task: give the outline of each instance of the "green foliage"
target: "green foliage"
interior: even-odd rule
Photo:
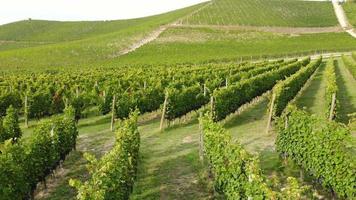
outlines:
[[[195,13],[191,16],[187,17],[183,22],[185,24],[214,25],[235,25],[258,26],[269,26],[302,27],[312,27],[333,26],[337,25],[337,21],[333,12],[333,9],[331,4],[327,2],[313,2],[289,0],[251,0],[247,1],[243,0],[216,0],[211,2],[211,4],[200,11]]]
[[[288,104],[297,94],[304,85],[306,82],[319,66],[321,63],[322,59],[321,57],[315,61],[311,62],[310,64],[305,67],[301,69],[296,73],[289,77],[285,80],[277,84],[273,89],[273,93],[275,96],[275,100],[273,108],[273,116],[279,116],[283,111]]]
[[[22,106],[22,101],[20,95],[14,92],[10,92],[8,93],[0,94],[0,117],[5,116],[6,114],[6,110],[7,110],[9,106],[13,106],[16,109],[20,109]]]
[[[85,109],[89,107],[90,105],[91,98],[88,96],[84,94],[85,95],[80,95],[77,97],[72,97],[72,99],[70,101],[70,105],[74,108],[75,112],[75,120],[77,121],[82,118],[82,113]]]
[[[311,174],[327,188],[331,188],[341,197],[351,199],[356,196],[356,168],[355,157],[350,149],[346,145],[351,138],[350,132],[344,125],[334,122],[328,122],[325,118],[321,117],[312,116],[308,113],[297,109],[293,106],[290,106],[277,121],[278,136],[276,141],[277,149],[282,155],[291,157],[295,162]],[[288,124],[286,125],[286,119]]]
[[[52,104],[50,91],[48,90],[39,90],[41,91],[37,91],[29,97],[29,113],[28,113],[30,118],[35,118],[39,119],[42,117],[51,115],[50,114],[50,109]]]
[[[166,116],[165,114],[166,119],[171,120],[182,116],[193,110],[195,110],[201,107],[209,102],[209,98],[208,96],[204,96],[202,87],[199,85],[195,85],[195,86],[184,88],[180,90],[174,88],[167,91],[168,95],[169,95],[167,107],[166,112]]]
[[[267,184],[265,178],[262,174],[257,157],[249,154],[247,152],[237,141],[233,141],[231,135],[220,125],[216,123],[207,115],[199,119],[202,127],[203,127],[204,141],[204,148],[206,156],[209,162],[214,179],[215,189],[224,195],[228,200],[245,199],[301,199],[301,194],[307,189],[304,187],[300,187],[297,181],[294,178],[288,177],[288,183],[285,190],[281,192],[272,190]]]
[[[24,167],[18,164],[24,160],[24,151],[23,146],[18,144],[14,144],[9,140],[5,142],[3,149],[1,149],[0,154],[0,195],[2,200],[24,199],[30,189],[29,184],[26,179],[26,172]]]
[[[22,132],[19,125],[18,114],[17,110],[11,106],[7,109],[6,114],[7,115],[3,118],[2,123],[2,127],[0,124],[0,142],[2,142],[6,140],[11,139],[14,141],[18,140],[21,137],[22,133]]]
[[[117,95],[118,96],[115,107],[115,113],[117,118],[123,119],[128,117],[131,111],[137,109],[142,113],[151,112],[156,110],[159,109],[164,100],[164,96],[163,89],[162,85],[152,85],[147,88],[143,88],[136,91],[126,91],[122,93]]]
[[[326,86],[326,93],[325,91],[327,105],[328,105],[326,113],[326,117],[329,118],[331,108],[332,104],[332,98],[333,94],[336,94],[336,98],[338,95],[338,88],[336,80],[335,65],[334,63],[337,62],[333,59],[329,59],[329,60],[327,63],[325,72]],[[337,116],[337,109],[339,105],[339,104],[337,97],[335,102],[336,104],[334,110],[332,111],[334,114],[334,118],[338,117]]]
[[[75,147],[76,140],[78,133],[74,120],[61,117],[57,117],[52,119],[40,122],[36,127],[33,134],[25,142],[19,141],[18,143],[14,144],[7,142],[1,151],[0,158],[0,166],[7,166],[0,169],[0,177],[10,176],[9,178],[1,179],[1,184],[3,184],[0,190],[0,196],[9,199],[26,199],[31,192],[35,189],[38,182],[43,181],[46,176],[59,164],[60,160],[63,160],[70,150]]]
[[[343,61],[345,65],[351,73],[355,80],[356,78],[356,61],[351,58],[347,56],[342,56],[342,61]]]
[[[70,179],[69,184],[77,189],[78,191],[77,199],[85,200],[102,200],[106,199],[119,200],[124,200],[128,199],[131,192],[136,175],[139,155],[140,137],[138,130],[137,124],[138,110],[130,114],[130,118],[127,119],[122,123],[117,131],[115,145],[111,151],[105,155],[100,160],[96,160],[95,157],[89,154],[85,154],[85,156],[89,162],[88,167],[89,173],[91,174],[91,178],[84,183],[79,182],[81,181]]]
[[[228,115],[235,112],[240,106],[249,102],[254,98],[261,95],[272,88],[279,80],[283,80],[287,76],[293,74],[301,68],[304,61],[300,61],[302,62],[293,63],[283,67],[266,72],[256,76],[249,79],[244,80],[234,85],[229,86],[229,87],[214,91],[213,95],[214,99],[213,114],[215,121],[219,121],[223,119]]]

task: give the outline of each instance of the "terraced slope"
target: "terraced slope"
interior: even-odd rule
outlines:
[[[201,11],[184,20],[183,24],[206,25],[232,25],[265,26],[303,27],[317,27],[336,26],[337,22],[333,10],[332,5],[328,2],[319,2],[290,0],[213,0],[211,5],[206,7]]]

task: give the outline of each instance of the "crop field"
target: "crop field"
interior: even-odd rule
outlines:
[[[324,2],[289,0],[251,0],[247,1],[243,0],[213,0],[210,6],[205,7],[204,9],[187,18],[182,22],[183,24],[202,25],[225,25],[266,26],[302,27],[315,27],[336,26],[337,22],[333,10],[332,5],[328,2]]]
[[[257,59],[265,57],[274,57],[297,56],[325,52],[340,52],[356,50],[356,40],[345,33],[324,33],[302,34],[287,34],[244,30],[205,28],[194,28],[180,27],[178,28],[172,28],[163,33],[156,41],[144,46],[136,51],[121,57],[108,61],[107,65],[112,66],[117,63],[134,64],[164,64],[187,63],[199,63],[207,61],[220,60],[230,60],[234,61],[242,59]]]
[[[0,26],[0,200],[73,200],[167,200],[173,199],[222,200],[255,199],[288,200],[354,200],[356,195],[356,39],[337,26],[331,3],[288,0],[215,0],[209,2],[159,15],[137,19],[89,22],[66,22],[38,20],[27,20]],[[119,53],[136,44],[137,48],[123,55]],[[349,16],[351,2],[343,5]]]
[[[356,27],[356,2],[349,2],[345,4],[344,3],[344,7],[343,5],[346,14],[350,23],[355,27]]]

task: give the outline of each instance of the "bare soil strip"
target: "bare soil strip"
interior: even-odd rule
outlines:
[[[153,41],[158,38],[161,34],[163,32],[168,28],[173,26],[177,26],[178,24],[182,24],[182,22],[185,18],[189,17],[205,8],[206,7],[212,4],[210,2],[189,14],[185,16],[170,24],[161,26],[156,30],[155,30],[139,41],[133,44],[129,47],[125,49],[120,52],[119,56],[124,55],[136,50],[137,49],[144,45]]]

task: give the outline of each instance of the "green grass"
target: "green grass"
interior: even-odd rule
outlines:
[[[356,27],[356,2],[347,2],[349,3],[345,3],[343,6],[344,9],[348,19],[351,24],[355,27]]]
[[[19,41],[44,42],[58,42],[78,40],[87,38],[92,37],[96,37],[99,35],[111,33],[134,26],[142,25],[150,21],[154,21],[162,17],[155,16],[153,17],[142,18],[136,19],[122,20],[104,21],[93,21],[71,22],[48,21],[42,20],[31,20],[21,21],[0,26],[0,40]]]
[[[322,63],[322,64],[317,70],[307,86],[306,86],[305,90],[303,90],[301,94],[296,100],[296,105],[300,108],[305,108],[305,110],[313,114],[320,115],[318,116],[324,117],[326,116],[327,110],[327,105],[325,93],[326,89],[326,84],[324,76],[325,66],[325,62]]]
[[[295,27],[315,27],[336,26],[337,22],[331,3],[327,2],[310,2],[294,0],[217,0],[213,0],[211,5],[205,8],[199,12],[188,18],[184,22],[185,24],[212,25],[237,25],[260,26],[272,26]]]
[[[21,22],[18,26],[16,23],[13,25],[5,25],[2,38],[6,39],[25,40],[38,42],[41,41],[50,41],[56,43],[20,49],[14,49],[0,52],[0,69],[11,69],[24,68],[31,69],[86,66],[90,64],[102,62],[117,57],[122,50],[141,40],[145,36],[162,25],[170,23],[190,13],[202,5],[198,5],[164,14],[154,16],[140,19],[108,22],[79,22],[75,23],[59,22],[50,22],[54,24],[46,26],[49,22],[41,21],[35,23],[44,24],[43,33],[39,34],[36,30],[28,33],[17,33],[17,29],[22,30],[26,32],[26,24],[36,22]],[[8,49],[12,49],[8,46],[0,48]],[[89,30],[83,31],[81,27]],[[10,28],[5,27],[10,26]]]
[[[293,35],[264,32],[227,29],[201,28],[181,28],[172,28],[168,30],[155,41],[142,47],[131,53],[113,60],[107,61],[106,65],[112,66],[119,65],[165,64],[184,63],[194,63],[205,62],[215,60],[237,60],[243,57],[249,60],[251,56],[255,58],[266,57],[283,57],[287,55],[298,55],[324,51],[346,51],[352,49],[356,49],[356,40],[346,33],[327,33],[309,34]]]
[[[339,88],[339,96],[337,97],[339,101],[340,105],[339,112],[338,111],[339,116],[339,120],[344,123],[348,123],[349,119],[348,115],[346,114],[355,113],[356,111],[356,94],[355,89],[356,81],[353,77],[351,73],[349,72],[341,59],[338,59],[338,64],[336,68],[337,82],[337,84]]]

